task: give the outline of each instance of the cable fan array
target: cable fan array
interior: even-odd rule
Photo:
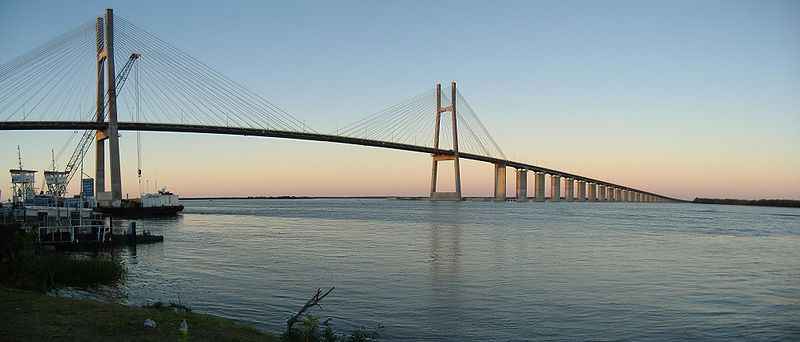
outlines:
[[[432,89],[369,116],[356,122],[342,127],[334,134],[358,138],[398,143],[418,146],[433,147],[434,137],[436,102],[436,90]],[[463,96],[457,90],[456,95],[456,111],[459,151],[498,158],[506,159],[503,153]],[[448,111],[440,114],[440,124],[439,149],[453,150],[452,131],[452,116]],[[442,107],[450,106],[450,96],[443,90],[441,94]]]
[[[0,66],[0,118],[5,121],[80,120],[94,112],[95,100],[95,63],[96,59],[95,28],[94,22],[90,21],[80,25],[69,31],[5,63]]]
[[[139,71],[141,114],[141,121],[148,122],[265,129],[300,132],[310,130],[304,124],[270,102],[221,74],[200,61],[179,50],[173,46],[120,17],[115,17],[115,58],[118,66],[133,53],[140,53]],[[131,110],[136,106],[129,96],[121,106]]]
[[[273,104],[160,39],[116,15],[114,33],[114,54],[117,71],[124,65],[132,53],[141,53],[140,68],[140,120],[148,122],[269,129],[288,131],[310,131],[304,124]],[[95,114],[96,80],[96,44],[95,21],[89,21],[0,66],[0,119],[7,121],[93,121]],[[136,100],[118,91],[118,113],[120,121],[133,121]]]
[[[133,54],[139,54],[135,67],[134,86],[122,87],[126,74],[117,81],[118,121],[127,121],[261,129],[297,132],[318,133],[278,107],[192,57],[119,16],[114,17],[114,61],[118,72],[131,64]],[[95,21],[89,21],[0,66],[0,119],[7,121],[94,121],[96,114],[96,69],[97,63]],[[345,136],[419,146],[433,147],[435,119],[436,90],[429,90],[341,129],[334,133]],[[462,94],[457,91],[456,98],[459,151],[505,159],[504,155]],[[439,149],[453,149],[451,114],[441,113]],[[58,154],[59,158],[80,134],[84,133],[80,141],[88,141],[92,132],[75,132]],[[441,92],[442,106],[448,106],[451,100],[448,92]],[[81,142],[80,158],[90,144]]]

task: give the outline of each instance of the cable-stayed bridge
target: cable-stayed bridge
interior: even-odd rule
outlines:
[[[119,155],[119,131],[153,131],[254,136],[316,141],[360,145],[430,154],[432,158],[430,198],[434,200],[462,200],[459,160],[466,159],[493,164],[495,171],[495,200],[506,201],[506,169],[513,168],[516,173],[516,201],[528,201],[527,173],[534,172],[534,201],[545,201],[545,179],[550,177],[550,201],[608,201],[649,202],[672,201],[676,199],[618,184],[511,160],[506,157],[453,82],[449,90],[436,87],[333,132],[323,133],[313,130],[304,123],[260,96],[130,22],[118,17],[109,9],[105,15],[75,28],[0,66],[0,130],[74,130],[69,142],[77,146],[67,163],[67,172],[71,178],[76,164],[95,145],[95,169],[96,195],[99,202],[118,206],[122,197]],[[455,192],[440,192],[438,182],[440,161],[453,163]],[[110,191],[106,191],[105,159],[108,155],[110,163]],[[63,149],[58,154],[60,158],[67,151]]]

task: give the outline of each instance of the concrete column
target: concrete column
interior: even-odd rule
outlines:
[[[516,169],[516,202],[524,202],[528,201],[527,190],[527,170],[523,169]]]
[[[585,181],[581,180],[578,180],[578,190],[577,201],[585,201],[586,199],[586,185]]]
[[[597,199],[597,193],[596,186],[598,186],[594,183],[590,183],[589,186],[589,192],[588,201],[596,201]]]
[[[635,202],[640,202],[641,200],[641,194],[638,192],[636,192],[635,195]]]
[[[502,164],[495,164],[495,171],[494,194],[494,201],[506,201],[506,165]]]
[[[112,206],[117,207],[121,206],[122,195],[121,186],[120,152],[117,116],[116,89],[114,54],[113,13],[111,9],[106,9],[105,18],[105,50],[107,58],[105,65],[106,69],[106,74],[108,113],[108,131],[110,166],[110,175],[112,199]]]
[[[104,21],[102,17],[96,18],[96,46],[97,50],[96,79],[96,120],[99,124],[105,122],[105,105],[104,62],[106,58],[104,52],[105,47],[104,26]],[[95,195],[96,198],[101,198],[100,193],[105,192],[105,143],[106,135],[103,130],[98,130],[96,134]],[[83,175],[79,175],[79,179],[83,179]]]
[[[626,190],[623,190],[623,201],[625,202],[629,202],[630,200],[630,191]]]
[[[608,188],[607,186],[607,200],[611,202],[615,201],[615,188],[609,186]]]
[[[434,139],[433,147],[439,149],[441,112],[451,112],[452,129],[453,155],[442,155],[432,154],[432,172],[430,194],[430,200],[436,200],[461,201],[460,165],[459,160],[456,117],[456,106],[455,102],[456,88],[455,82],[452,82],[452,89],[451,105],[447,107],[441,107],[441,85],[437,83],[436,90],[436,107],[435,116]],[[437,191],[438,170],[438,161],[450,160],[453,161],[454,169],[454,180],[455,192],[441,192]]]
[[[615,188],[615,200],[616,202],[620,202],[623,201],[622,194],[622,189],[618,188]]]
[[[570,202],[574,201],[574,179],[570,178],[566,178],[564,179],[565,183],[565,201]]]
[[[551,175],[551,191],[550,195],[551,199],[550,200],[554,202],[558,202],[561,201],[560,187],[560,179],[561,177],[557,175]]]
[[[541,172],[536,172],[535,175],[535,201],[540,202],[545,201],[545,174]]]
[[[607,200],[606,193],[606,186],[604,185],[599,185],[598,188],[598,193],[599,193],[598,197],[598,201],[605,201]]]

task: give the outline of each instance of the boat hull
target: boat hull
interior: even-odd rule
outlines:
[[[98,207],[94,210],[101,212],[105,216],[111,216],[117,218],[138,218],[161,217],[175,216],[185,208],[182,204],[177,206],[144,207]]]

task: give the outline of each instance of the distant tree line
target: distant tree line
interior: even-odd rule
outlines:
[[[783,207],[791,207],[800,208],[800,201],[796,200],[778,199],[742,200],[744,199],[725,199],[703,198],[695,198],[693,203],[710,204],[744,205],[760,206]]]

